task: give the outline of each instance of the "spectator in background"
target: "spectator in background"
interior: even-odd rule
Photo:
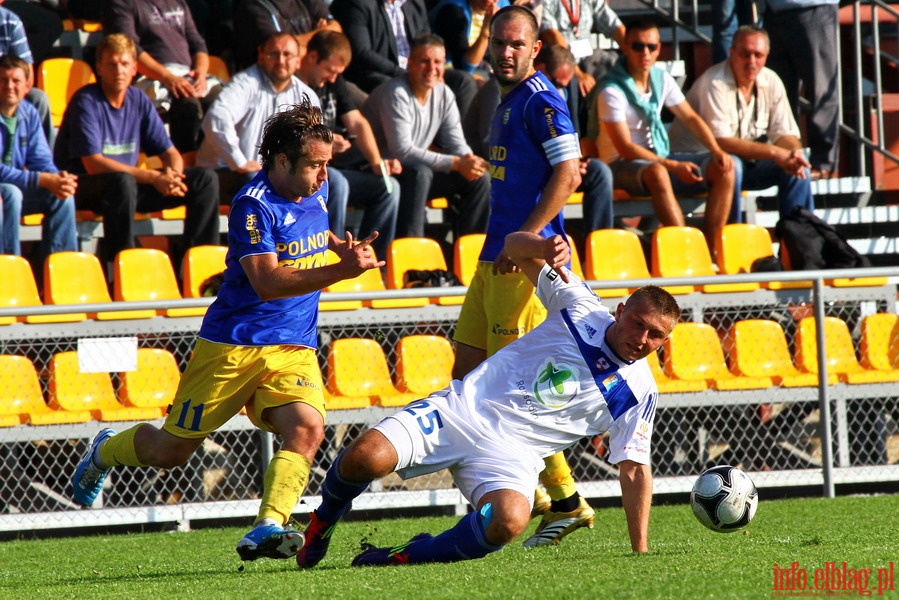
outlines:
[[[229,205],[235,193],[253,178],[262,167],[258,159],[258,147],[265,121],[282,107],[299,104],[307,97],[318,107],[317,97],[310,88],[293,75],[299,65],[299,46],[294,36],[288,33],[274,33],[257,49],[257,64],[236,74],[222,90],[207,112],[202,123],[204,138],[197,155],[197,165],[215,169],[219,179],[219,197],[222,204]]]
[[[742,26],[736,32],[728,60],[711,67],[696,80],[685,98],[708,124],[720,147],[735,157],[735,195],[731,221],[740,221],[740,190],[761,190],[776,185],[780,217],[789,216],[797,205],[813,211],[814,205],[808,174],[809,163],[805,157],[798,127],[792,113],[783,84],[776,74],[764,66],[771,46],[765,30],[750,26]],[[693,152],[702,149],[678,119],[669,132],[673,148],[679,152]]]
[[[50,150],[42,131],[39,117],[35,108],[29,102],[22,102],[26,94],[29,65],[16,55],[5,55],[0,58],[0,117],[3,127],[0,137],[0,199],[2,207],[0,254],[21,255],[19,230],[21,214],[43,213],[40,261],[50,253],[77,250],[74,194],[77,187],[77,178],[69,173],[59,171],[53,163]]]
[[[765,27],[771,39],[771,53],[767,64],[782,79],[797,121],[800,111],[799,92],[801,86],[809,103],[807,126],[807,141],[810,151],[811,179],[829,178],[835,175],[838,164],[840,97],[838,66],[838,0],[767,0],[767,11],[764,18]]]
[[[411,50],[410,41],[422,35],[432,33],[428,21],[428,10],[424,0],[333,0],[329,9],[342,27],[351,44],[353,59],[345,73],[346,78],[367,93],[371,93],[376,86],[404,73],[408,65]],[[460,114],[465,114],[476,92],[477,88],[473,78],[463,70],[451,69],[445,72],[446,83],[453,92]]]
[[[612,39],[620,45],[623,45],[625,29],[623,24],[616,14],[604,0],[544,0],[540,36],[545,45],[559,45],[569,48],[578,63],[575,74],[578,87],[582,97],[586,97],[596,85],[596,81],[611,69],[618,56],[595,46],[591,35],[594,31]],[[578,114],[572,118],[581,118]]]
[[[136,46],[132,40],[121,34],[113,34],[103,38],[98,45],[96,70],[100,82],[84,86],[73,96],[65,112],[55,148],[55,164],[80,175],[75,196],[77,207],[102,213],[104,225],[101,257],[108,265],[120,250],[136,246],[133,226],[135,212],[150,212],[183,205],[187,207],[181,251],[192,246],[219,243],[218,182],[213,170],[197,167],[184,169],[183,159],[172,143],[154,106],[144,93],[130,84],[137,71]],[[139,153],[159,157],[164,167],[159,170],[139,168]],[[180,267],[180,251],[172,255],[174,265]]]
[[[0,6],[0,55],[12,54],[24,60],[28,65],[25,99],[36,107],[47,142],[53,144],[54,135],[48,95],[41,89],[34,87],[35,83],[34,61],[21,19],[13,12]],[[1,5],[4,0],[0,0]]]
[[[600,135],[598,146],[601,159],[611,166],[615,186],[635,196],[651,196],[655,214],[663,226],[684,226],[685,220],[677,196],[708,192],[705,214],[704,233],[713,257],[717,233],[727,222],[734,194],[734,171],[732,158],[721,149],[708,126],[690,106],[673,77],[655,65],[661,48],[660,33],[657,25],[649,20],[638,20],[628,26],[622,56],[600,85],[598,104]],[[670,154],[668,133],[660,117],[663,106],[672,111],[709,152],[701,154]]]
[[[145,91],[157,107],[166,112],[173,143],[180,153],[194,153],[198,147],[201,122],[204,110],[214,101],[214,90],[219,82],[216,78],[208,76],[209,62],[206,43],[198,31],[185,0],[110,0],[104,16],[103,27],[106,34],[123,33],[137,44],[137,71],[141,76],[136,85]]]
[[[245,69],[255,62],[257,49],[272,33],[285,32],[296,36],[302,56],[309,39],[320,29],[342,30],[340,25],[330,17],[327,4],[322,0],[242,0],[236,3],[234,18],[235,44],[234,50],[238,69]]]
[[[429,20],[432,31],[444,38],[449,64],[453,69],[459,69],[472,74],[479,70],[481,76],[489,75],[489,66],[486,62],[490,20],[495,11],[509,4],[509,0],[440,0],[429,12]]]
[[[713,64],[718,64],[728,59],[734,36],[739,26],[748,25],[757,25],[759,21],[758,3],[754,0],[718,0],[711,2],[712,36],[712,58]],[[765,0],[761,0],[760,4],[764,5]]]
[[[464,138],[458,109],[452,92],[443,81],[446,57],[442,39],[431,33],[412,39],[408,66],[405,72],[375,89],[364,103],[363,113],[370,122],[382,154],[402,162],[402,173],[397,176],[401,191],[396,237],[424,237],[426,203],[429,198],[448,197],[454,214],[454,232],[457,236],[485,231],[489,209],[490,176],[487,161],[473,153]]]
[[[65,0],[6,0],[5,7],[18,15],[23,24],[35,64],[39,63],[49,56],[51,49],[59,38],[63,31],[62,19],[68,17]]]
[[[356,93],[350,89],[342,74],[351,60],[351,48],[345,35],[339,32],[324,30],[312,35],[296,75],[316,92],[323,112],[323,123],[334,132],[333,158],[328,170],[331,194],[345,198],[345,203],[365,210],[356,238],[363,238],[377,230],[379,235],[372,245],[377,256],[386,257],[390,242],[394,239],[400,195],[400,183],[391,175],[398,175],[403,171],[399,159],[383,160],[369,121],[362,115]],[[345,230],[345,206],[332,212],[329,200],[329,216],[332,230],[341,237]]]

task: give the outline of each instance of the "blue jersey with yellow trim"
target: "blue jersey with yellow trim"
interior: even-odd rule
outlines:
[[[308,269],[323,266],[327,263],[329,229],[326,202],[328,191],[328,181],[313,195],[296,202],[281,197],[273,189],[263,170],[234,197],[229,214],[228,249],[223,284],[204,318],[198,337],[212,342],[248,346],[289,344],[317,348],[317,325],[320,291],[294,297],[263,301],[256,293],[239,262],[244,257],[257,254],[276,253],[280,266]]]
[[[537,72],[516,86],[503,98],[492,119],[488,141],[491,178],[491,210],[486,240],[480,256],[481,261],[494,261],[503,247],[506,235],[519,229],[538,203],[555,164],[580,157],[579,141],[565,101],[544,74]],[[564,235],[563,218],[561,212],[540,232],[545,238],[557,234]]]

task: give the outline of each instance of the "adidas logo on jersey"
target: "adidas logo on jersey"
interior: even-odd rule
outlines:
[[[588,324],[585,324],[585,329],[589,338],[591,339],[596,335],[597,331],[597,330]]]
[[[291,214],[288,214],[283,223],[285,226],[290,225],[296,222],[296,218]]]

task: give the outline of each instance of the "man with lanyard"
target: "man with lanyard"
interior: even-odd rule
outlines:
[[[808,171],[810,164],[804,155],[800,132],[792,112],[784,86],[778,75],[764,65],[770,50],[769,38],[765,30],[752,26],[741,26],[734,36],[729,59],[708,69],[695,82],[685,98],[708,124],[721,148],[734,156],[735,178],[735,206],[732,213],[735,218],[740,212],[739,199],[741,190],[762,190],[776,184],[778,207],[781,218],[788,216],[797,205],[813,211],[814,204]],[[670,130],[672,145],[680,151],[695,151],[697,143],[679,119]]]

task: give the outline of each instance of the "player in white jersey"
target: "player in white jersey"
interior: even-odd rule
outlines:
[[[449,387],[413,403],[365,433],[333,463],[322,486],[322,505],[312,513],[305,546],[296,557],[300,567],[312,567],[324,557],[337,521],[350,509],[353,500],[373,481],[395,471],[404,479],[449,468],[461,493],[478,510],[462,518],[456,526],[436,536],[422,534],[399,546],[367,549],[353,560],[354,566],[449,562],[483,557],[515,539],[527,526],[538,476],[545,457],[568,448],[582,438],[609,432],[610,462],[617,463],[632,550],[648,552],[648,524],[652,485],[649,465],[651,432],[659,393],[644,358],[667,339],[681,314],[676,301],[666,291],[652,285],[639,289],[611,315],[588,286],[565,268],[570,253],[563,235],[546,239],[529,232],[515,232],[506,237],[506,251],[536,287],[536,293],[549,313],[543,324],[486,360],[462,380],[454,380]]]

